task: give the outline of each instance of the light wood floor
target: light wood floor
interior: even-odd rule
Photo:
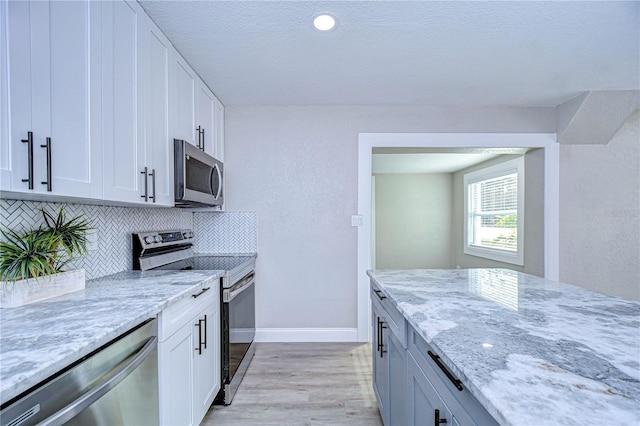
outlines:
[[[382,424],[372,386],[371,353],[371,343],[257,343],[255,355],[231,405],[227,406],[213,406],[206,415],[201,425],[205,426],[222,425],[322,425],[377,426]]]

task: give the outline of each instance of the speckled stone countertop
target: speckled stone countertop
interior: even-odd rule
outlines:
[[[559,424],[586,425],[599,424],[640,425],[640,303],[604,295],[573,286],[503,269],[473,269],[469,270],[377,270],[368,272],[413,327],[442,357],[444,362],[497,421],[505,425],[526,425]]]
[[[225,271],[127,271],[86,282],[87,289],[17,308],[0,309],[0,392],[2,404],[147,319],[152,318],[168,306],[190,295],[193,289],[220,278]]]

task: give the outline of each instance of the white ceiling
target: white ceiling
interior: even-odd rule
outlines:
[[[225,105],[433,105],[484,106],[489,105],[554,106],[588,90],[640,89],[640,1],[322,1],[145,1],[140,3]],[[312,30],[311,21],[317,12],[329,12],[337,16],[338,26],[332,32],[322,33]]]
[[[409,153],[405,154],[372,154],[372,173],[376,174],[381,173],[452,173],[499,156],[500,154],[485,153],[481,154],[430,153]]]

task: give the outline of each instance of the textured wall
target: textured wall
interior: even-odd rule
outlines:
[[[640,115],[637,111],[625,124],[607,145],[560,145],[560,277],[562,281],[583,286],[593,290],[634,300],[640,300]]]
[[[437,173],[432,174],[375,174],[375,190],[376,268],[387,269],[451,268],[452,182],[452,173]]]
[[[132,268],[131,247],[131,236],[132,232],[172,229],[191,229],[193,214],[184,210],[169,208],[130,208],[72,204],[65,204],[65,211],[68,218],[83,214],[89,218],[97,236],[96,249],[91,251],[84,257],[77,260],[70,264],[70,268],[85,268],[88,278],[96,278]],[[0,222],[3,228],[22,229],[36,227],[43,222],[40,207],[56,214],[62,204],[11,200],[1,199],[0,204]]]
[[[257,308],[256,319],[258,328],[356,328],[357,321],[357,228],[351,226],[351,215],[357,214],[357,180],[358,132],[554,132],[554,110],[550,108],[455,108],[433,107],[337,107],[301,106],[297,107],[226,107],[225,138],[226,204],[227,210],[256,211],[258,216],[258,238],[261,246],[256,265],[261,284],[256,289]]]

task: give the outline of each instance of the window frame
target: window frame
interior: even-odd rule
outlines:
[[[463,250],[464,254],[475,256],[520,266],[524,266],[524,203],[525,177],[524,156],[520,157],[464,174],[463,176],[464,198],[464,233]],[[473,217],[469,209],[471,202],[470,198],[471,196],[470,185],[479,182],[515,173],[517,174],[517,247],[516,252],[495,248],[484,247],[470,244],[469,238],[470,234],[470,225]]]

